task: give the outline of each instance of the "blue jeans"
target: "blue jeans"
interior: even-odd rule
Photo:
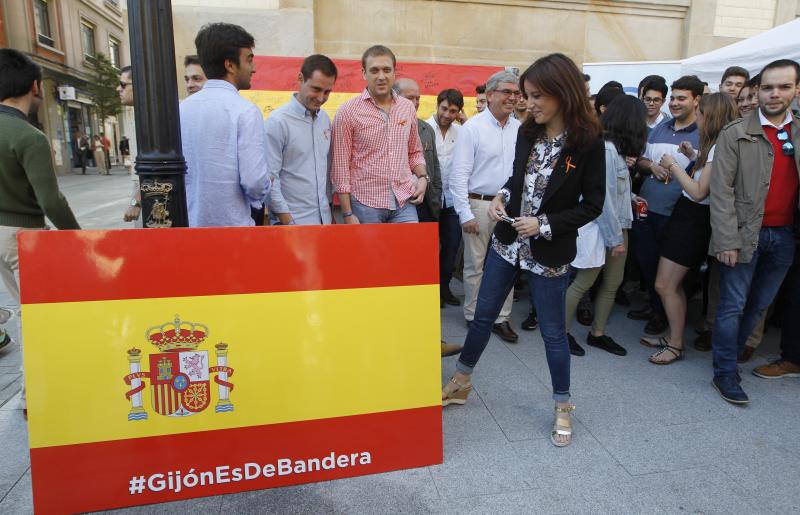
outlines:
[[[528,282],[537,312],[553,388],[553,399],[557,402],[567,402],[570,397],[570,355],[565,326],[566,309],[565,302],[569,279],[568,274],[553,278],[541,276],[528,272]],[[474,318],[470,326],[457,366],[458,371],[465,374],[471,374],[488,342],[493,324],[499,315],[504,302],[516,281],[520,268],[507,262],[491,248],[487,255]]]
[[[443,289],[449,287],[455,265],[456,256],[462,239],[462,232],[459,218],[453,207],[446,207],[440,212],[439,225],[440,251],[440,287]]]
[[[754,328],[775,297],[793,260],[795,248],[795,242],[791,227],[761,227],[758,244],[750,263],[737,263],[733,268],[720,264],[720,299],[712,335],[714,377],[731,376],[737,374],[737,358]]]
[[[660,255],[660,242],[669,217],[650,212],[647,218],[634,221],[632,227],[636,246],[634,254],[649,295],[651,308],[657,313],[664,314],[664,309],[659,295],[655,289],[655,283]]]
[[[352,213],[358,218],[360,223],[367,224],[392,223],[418,223],[417,207],[408,202],[401,207],[394,202],[394,209],[389,209],[373,208],[360,203],[351,193],[350,197]]]

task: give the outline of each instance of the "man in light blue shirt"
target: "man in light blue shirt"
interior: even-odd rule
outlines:
[[[270,212],[277,216],[281,225],[301,225],[330,224],[332,219],[330,206],[332,191],[329,175],[330,163],[331,122],[328,114],[320,108],[326,103],[335,83],[338,72],[332,60],[323,55],[313,55],[305,58],[298,76],[299,88],[290,101],[272,112],[264,124],[267,138],[267,165],[273,184],[270,194]]]
[[[209,80],[201,90],[183,101],[180,106],[182,146],[187,165],[186,188],[190,227],[225,226],[254,226],[250,205],[262,205],[267,198],[270,188],[266,159],[266,139],[263,128],[263,119],[259,108],[238,94],[239,90],[251,88],[251,76],[255,71],[252,36],[239,26],[223,23],[215,23],[202,27],[195,41],[201,64]]]

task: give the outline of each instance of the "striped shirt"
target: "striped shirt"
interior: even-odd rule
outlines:
[[[350,100],[341,106],[334,118],[332,137],[332,161],[331,180],[337,192],[352,194],[362,204],[379,209],[392,209],[403,206],[414,193],[417,180],[412,171],[416,167],[425,164],[422,145],[418,133],[416,112],[412,102],[393,93],[392,103],[388,114],[380,109],[365,88],[361,95]],[[393,203],[392,194],[397,201]]]

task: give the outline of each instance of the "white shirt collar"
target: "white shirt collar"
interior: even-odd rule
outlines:
[[[791,109],[787,109],[785,118],[782,123],[778,126],[775,125],[768,120],[767,119],[762,112],[760,106],[758,110],[760,122],[762,126],[768,126],[773,127],[779,130],[783,128],[786,125],[792,122],[793,119]]]

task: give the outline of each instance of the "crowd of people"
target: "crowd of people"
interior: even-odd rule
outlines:
[[[531,309],[521,329],[540,330],[551,376],[556,415],[550,439],[558,447],[571,443],[570,359],[586,352],[570,331],[575,320],[591,327],[585,343],[621,357],[628,353],[605,329],[615,303],[630,304],[626,284],[638,283],[649,301],[627,317],[645,322],[640,344],[654,348],[649,362],[664,366],[684,359],[687,298],[701,290],[708,307],[694,349],[713,352],[712,385],[728,403],[747,404],[737,364],[749,360],[762,335],[770,305],[787,321],[800,316],[800,266],[795,258],[800,158],[800,118],[791,110],[800,92],[800,65],[790,60],[775,60],[753,77],[744,68],[730,67],[722,77],[716,94],[696,76],[684,76],[669,84],[655,74],[641,80],[637,96],[626,94],[620,82],[610,82],[590,96],[589,80],[569,57],[556,53],[539,58],[523,72],[497,71],[474,91],[477,114],[466,119],[464,93],[456,88],[443,89],[437,96],[435,113],[427,120],[418,119],[420,89],[413,77],[396,77],[396,56],[381,44],[366,49],[361,60],[365,89],[341,106],[332,120],[322,108],[336,86],[338,71],[334,61],[324,55],[310,55],[301,64],[293,97],[264,120],[258,107],[240,95],[256,72],[253,37],[240,26],[217,22],[203,27],[195,39],[197,55],[185,58],[187,98],[180,103],[181,138],[187,166],[186,189],[190,226],[229,226],[437,222],[440,231],[440,306],[461,306],[468,331],[463,345],[441,342],[441,356],[458,355],[453,376],[442,388],[442,405],[465,404],[470,393],[472,376],[492,333],[512,344],[520,340],[510,318],[512,302],[527,285]],[[15,286],[15,230],[43,227],[46,214],[59,229],[78,226],[57,186],[50,162],[21,159],[15,145],[47,146],[46,138],[21,138],[24,115],[37,106],[42,73],[25,55],[0,49],[0,131],[20,136],[0,142],[0,199],[0,221],[10,236],[2,236],[2,279],[11,292]],[[791,330],[782,330],[782,358],[752,370],[761,378],[800,377],[800,342]],[[123,68],[118,91],[123,105],[133,105],[133,68]],[[450,290],[462,248],[464,301]],[[126,221],[140,218],[140,197],[135,185]]]

